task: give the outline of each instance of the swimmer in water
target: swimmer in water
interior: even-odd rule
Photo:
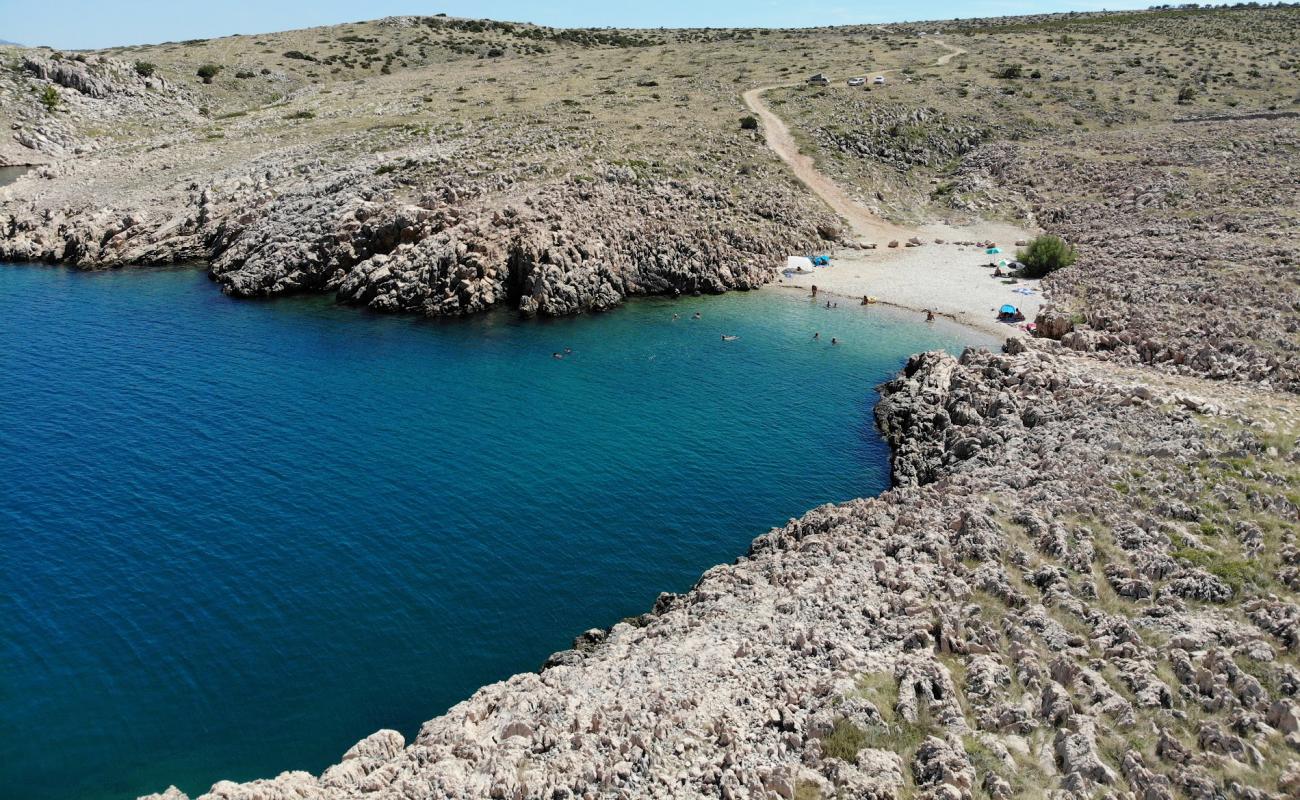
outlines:
[[[552,356],[554,360],[555,359],[562,359],[563,355],[559,352],[553,352]]]
[[[697,319],[701,319],[701,313],[697,311],[698,312],[694,312],[693,319],[699,320]]]
[[[833,337],[831,341],[832,346],[833,345],[838,345],[838,341],[837,339]]]
[[[739,336],[735,335],[730,335],[722,334],[722,341],[734,341],[740,338]]]
[[[675,313],[674,313],[672,318],[675,320],[679,319],[679,314]]]
[[[820,334],[819,332],[815,332],[813,336],[813,340],[815,340],[815,341],[820,339]]]
[[[569,347],[565,347],[563,351],[565,355],[567,355],[573,353],[572,348]]]

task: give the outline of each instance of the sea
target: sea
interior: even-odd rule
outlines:
[[[295,768],[318,772],[371,732],[390,727],[406,735],[484,685],[539,666],[583,631],[648,611],[659,593],[687,591],[706,568],[743,556],[751,539],[819,504],[876,494],[889,486],[888,452],[873,423],[876,388],[918,351],[991,344],[983,335],[914,313],[819,299],[779,287],[712,297],[634,300],[614,311],[562,319],[523,319],[506,311],[450,321],[379,315],[316,296],[252,301],[225,297],[198,267],[88,272],[38,265],[0,265],[0,797],[15,800],[127,799],[174,784],[195,796],[220,779],[248,780]]]

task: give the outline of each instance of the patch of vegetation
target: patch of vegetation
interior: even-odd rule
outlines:
[[[283,57],[290,59],[317,62],[318,59],[314,56],[298,50],[290,50],[283,53]]]
[[[1017,253],[1017,258],[1024,266],[1022,273],[1025,277],[1040,278],[1056,270],[1072,265],[1077,259],[1077,252],[1074,247],[1056,235],[1046,234],[1031,240],[1028,246]]]
[[[740,118],[740,128],[743,130],[757,130],[759,126],[757,118],[751,115],[747,115]]]
[[[1240,597],[1246,587],[1263,587],[1269,582],[1261,572],[1259,562],[1233,558],[1221,553],[1188,546],[1183,546],[1172,551],[1171,555],[1176,558],[1186,560],[1194,566],[1203,569],[1221,580],[1233,590],[1234,596]]]
[[[212,84],[216,76],[222,71],[223,67],[219,65],[208,63],[200,66],[196,71],[196,75],[201,78],[204,84]]]
[[[134,70],[139,76],[147,78],[153,76],[156,71],[156,66],[154,63],[146,61],[136,61],[134,64]]]
[[[47,110],[52,113],[56,110],[60,103],[60,97],[58,91],[51,85],[45,87],[40,97],[40,101]]]
[[[821,740],[822,750],[825,755],[843,760],[849,763],[855,763],[857,752],[869,746],[869,737],[867,731],[851,722],[847,718],[841,717],[836,719],[831,733]]]
[[[290,120],[302,120],[313,119],[317,115],[313,112],[308,110],[299,110],[291,113],[285,116],[285,119]]]

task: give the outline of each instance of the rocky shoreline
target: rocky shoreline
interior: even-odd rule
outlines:
[[[922,354],[883,389],[877,417],[894,450],[895,488],[878,497],[819,508],[755,540],[747,556],[709,571],[683,596],[664,595],[643,617],[584,634],[540,671],[487,687],[425,726],[409,745],[395,731],[381,731],[361,742],[319,777],[296,771],[249,784],[218,783],[204,798],[485,797],[928,797],[1010,797],[1048,786],[1054,796],[1275,797],[1299,788],[1300,672],[1286,659],[1300,641],[1300,607],[1259,589],[1296,580],[1294,525],[1222,527],[1204,497],[1294,522],[1297,509],[1279,469],[1295,471],[1297,443],[1273,444],[1282,429],[1268,394],[1242,387],[1207,399],[1188,392],[1206,385],[1123,376],[1056,343],[1013,340],[1011,353]],[[1244,543],[1260,559],[1256,575],[1225,574],[1215,560],[1223,539]],[[1243,466],[1228,476],[1205,470],[1230,458]]]
[[[742,290],[769,282],[784,257],[841,239],[840,222],[796,184],[754,131],[736,125],[741,87],[779,83],[814,43],[830,64],[860,65],[863,46],[887,48],[904,94],[881,103],[831,92],[787,98],[813,123],[808,146],[827,150],[839,175],[890,173],[904,206],[921,197],[954,213],[1001,209],[1079,244],[1080,262],[1048,277],[1037,339],[1009,339],[1002,353],[919,354],[885,387],[875,416],[891,450],[895,487],[877,497],[824,506],[756,539],[744,558],[709,570],[687,594],[662,596],[647,615],[583,635],[538,671],[483,688],[407,740],[392,730],[370,735],[319,776],[297,771],[246,784],[218,782],[204,800],[388,797],[511,798],[678,797],[761,798],[1279,798],[1300,796],[1300,297],[1294,194],[1298,140],[1289,118],[1263,111],[1292,77],[1292,9],[953,22],[969,50],[945,76],[901,70],[920,38],[912,27],[769,33],[778,61],[764,63],[754,35],[677,32],[590,40],[545,29],[409,18],[233,41],[180,43],[108,54],[9,53],[0,78],[0,119],[13,131],[0,156],[47,162],[0,191],[0,260],[59,262],[87,269],[204,259],[222,290],[244,297],[321,291],[380,311],[455,316],[505,304],[526,314],[567,314],[612,307],[628,296]],[[1172,42],[1213,39],[1242,74],[1207,72],[1190,94],[1169,83],[1195,55],[1179,50],[1174,63],[1136,37],[1108,44],[1116,21]],[[1188,123],[1186,105],[1213,89],[1243,114]],[[1025,56],[1052,54],[1042,75],[1001,63],[1009,35]],[[231,61],[200,85],[193,70],[220,53]],[[1006,139],[978,114],[991,107],[1013,124]],[[1105,74],[1133,82],[1128,98],[1106,87]]]

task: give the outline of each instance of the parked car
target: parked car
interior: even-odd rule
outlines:
[[[830,82],[828,77],[821,73],[818,73],[808,78],[807,82],[812,85],[823,86],[829,86]]]
[[[861,77],[855,77],[847,80],[847,85],[851,87],[863,86],[865,83],[865,79]]]
[[[873,79],[873,84],[878,85],[885,85],[886,81],[884,76],[883,75],[877,76]]]

